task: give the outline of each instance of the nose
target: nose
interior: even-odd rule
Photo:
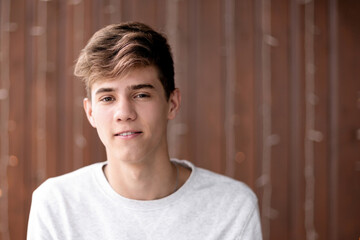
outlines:
[[[135,120],[137,116],[135,109],[133,105],[129,99],[123,98],[124,99],[119,99],[121,100],[117,102],[115,111],[114,116],[115,121],[128,121]]]

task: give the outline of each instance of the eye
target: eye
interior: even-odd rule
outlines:
[[[114,100],[114,98],[110,96],[108,96],[101,98],[100,101],[103,102],[110,102]]]
[[[138,94],[137,94],[133,97],[135,98],[139,98],[140,99],[144,98],[148,98],[151,96],[148,94],[144,93],[140,93]]]

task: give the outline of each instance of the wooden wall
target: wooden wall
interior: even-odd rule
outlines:
[[[133,0],[0,0],[0,64],[0,240],[25,239],[32,191],[47,178],[65,173],[91,163],[105,160],[104,150],[94,130],[88,124],[82,109],[83,87],[72,75],[74,62],[80,50],[95,31],[107,24],[131,20],[142,21],[167,34],[173,49],[176,68],[176,82],[182,92],[183,102],[181,113],[170,125],[169,138],[172,156],[190,160],[198,165],[246,182],[258,194],[264,239],[358,239],[360,235],[360,7],[360,1],[351,0]]]

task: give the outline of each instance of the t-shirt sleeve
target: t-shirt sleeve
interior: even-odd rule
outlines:
[[[32,196],[32,200],[31,207],[28,224],[27,235],[27,240],[50,239],[52,239],[51,238],[46,228],[46,226],[44,216],[46,215],[42,206],[41,200],[38,196],[35,191]]]
[[[248,220],[242,232],[240,237],[236,240],[262,240],[262,234],[260,221],[259,212],[257,205],[255,205],[249,215]]]
[[[58,217],[53,210],[55,206],[51,206],[51,202],[57,202],[53,200],[53,194],[51,190],[52,188],[51,184],[48,184],[49,180],[33,192],[32,199],[31,207],[29,217],[27,233],[27,240],[40,240],[59,239],[59,236],[55,236],[57,235],[55,230],[56,228],[54,223]]]

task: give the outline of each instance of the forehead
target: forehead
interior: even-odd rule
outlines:
[[[128,88],[134,85],[141,84],[150,84],[154,86],[154,88],[162,88],[161,81],[160,83],[158,72],[156,68],[152,66],[148,66],[146,67],[136,68],[128,71],[128,72],[116,78],[110,79],[104,79],[98,80],[93,83],[91,87],[91,92],[92,96],[99,88],[117,88],[115,89],[124,88]]]

